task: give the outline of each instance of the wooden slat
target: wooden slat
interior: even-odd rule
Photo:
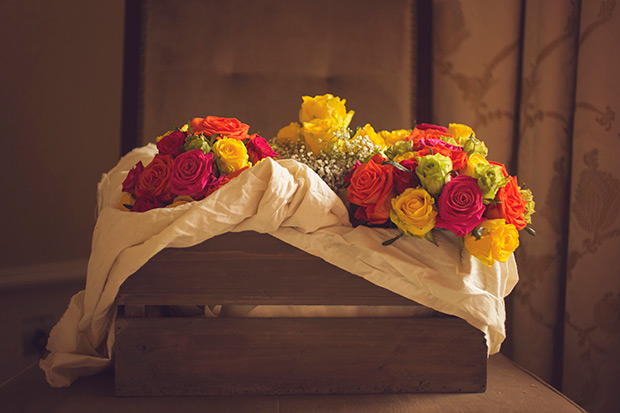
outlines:
[[[483,392],[486,385],[486,347],[483,334],[458,318],[451,317],[435,318],[271,319],[179,318],[133,319],[118,317],[116,325],[116,345],[115,372],[116,394],[120,396],[268,394],[390,393],[435,392]]]
[[[149,305],[193,305],[216,304],[295,305],[420,305],[401,296],[373,284],[279,240],[269,235],[252,232],[223,234],[194,247],[178,249],[165,249],[154,257],[122,285],[117,298],[118,304]]]
[[[141,317],[145,317],[146,315],[146,306],[142,305],[127,305],[123,306],[123,312],[124,316],[130,318]]]

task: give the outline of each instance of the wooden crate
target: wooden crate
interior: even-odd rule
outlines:
[[[115,368],[115,391],[117,396],[370,393],[458,392],[484,392],[486,387],[486,345],[483,334],[459,318],[448,316],[421,318],[388,317],[384,318],[245,318],[161,317],[161,305],[224,305],[243,304],[266,305],[356,305],[385,306],[420,305],[336,267],[268,235],[246,232],[224,234],[191,248],[163,250],[123,284],[117,298],[119,309],[116,321]]]

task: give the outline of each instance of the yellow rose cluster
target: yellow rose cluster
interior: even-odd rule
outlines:
[[[354,114],[353,110],[347,113],[345,105],[346,101],[330,94],[325,95],[312,97],[304,96],[302,105],[299,112],[299,122],[293,122],[280,130],[275,138],[276,142],[297,142],[303,139],[315,155],[323,150],[333,141],[335,137],[344,133],[348,127]]]
[[[346,143],[366,141],[370,142],[373,150],[383,150],[399,141],[404,141],[411,134],[411,130],[380,131],[376,132],[369,123],[358,129],[352,137],[348,128],[355,111],[347,111],[345,106],[346,100],[327,94],[313,97],[307,96],[302,97],[303,101],[299,113],[299,122],[292,122],[288,125],[280,129],[274,140],[277,143],[293,143],[302,142],[306,144],[315,156],[328,150],[331,146],[336,146],[341,152],[350,150]]]

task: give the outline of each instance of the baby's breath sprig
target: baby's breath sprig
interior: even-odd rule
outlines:
[[[352,136],[351,130],[346,129],[334,134],[334,138],[317,156],[302,142],[281,142],[274,145],[280,159],[292,159],[305,164],[317,173],[336,194],[347,187],[343,181],[354,165],[356,161],[365,162],[382,149],[377,146],[366,136]]]

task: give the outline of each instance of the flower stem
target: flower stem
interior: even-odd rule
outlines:
[[[405,235],[402,231],[400,234],[393,238],[383,242],[382,245],[384,246],[388,246],[390,245],[400,238]]]

